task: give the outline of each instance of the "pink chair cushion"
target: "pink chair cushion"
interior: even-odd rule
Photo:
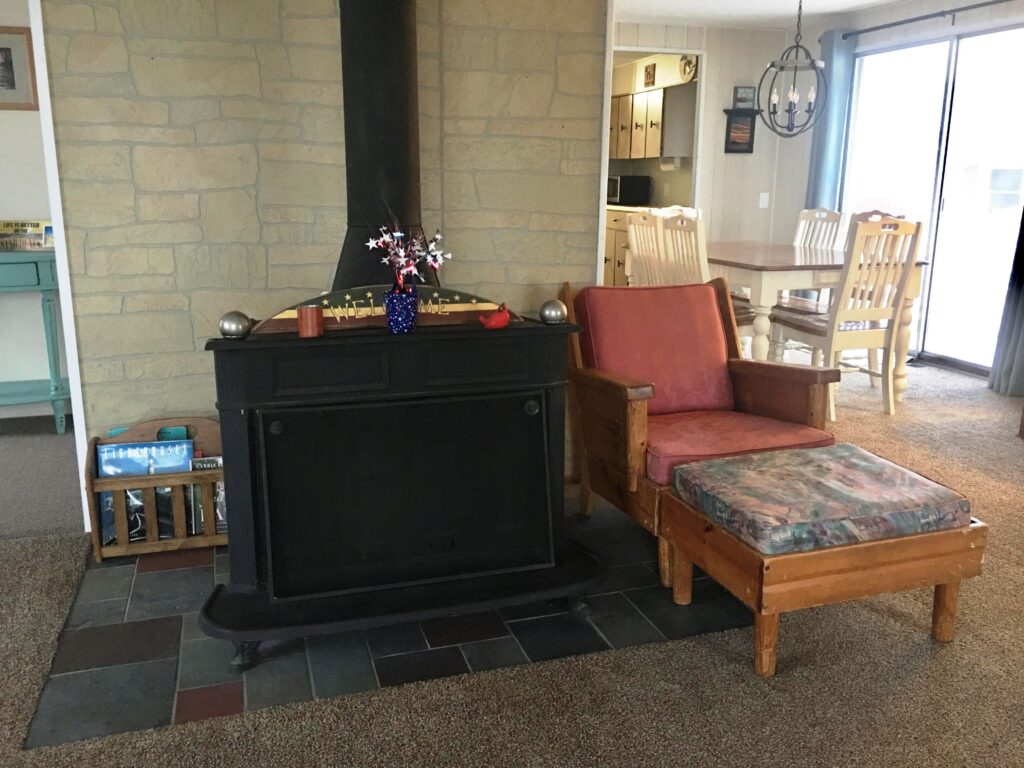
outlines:
[[[825,447],[835,445],[835,439],[832,434],[806,426],[738,412],[722,411],[703,411],[657,415],[648,419],[648,447],[646,465],[648,479],[660,485],[670,485],[672,471],[677,465],[738,455],[786,449]]]
[[[584,364],[597,370],[620,374],[654,384],[656,394],[648,403],[648,414],[678,413],[687,411],[732,410],[734,401],[727,365],[728,357],[724,332],[714,288],[707,284],[657,287],[587,287],[574,299],[578,320],[582,327],[581,345]]]

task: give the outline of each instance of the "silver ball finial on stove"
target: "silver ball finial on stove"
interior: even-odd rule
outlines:
[[[221,335],[225,338],[240,339],[248,336],[255,322],[241,311],[229,311],[223,315],[219,322],[219,328]]]
[[[568,311],[566,305],[561,301],[557,299],[552,299],[541,305],[539,313],[541,321],[545,324],[560,324],[566,322]]]

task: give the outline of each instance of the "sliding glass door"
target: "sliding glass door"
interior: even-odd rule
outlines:
[[[842,210],[849,212],[878,209],[924,223],[918,253],[928,261],[924,292],[915,309],[910,346],[921,352],[981,367],[991,366],[1006,287],[1024,203],[1024,108],[1006,66],[1024,50],[1024,29],[1014,29],[863,55],[858,59],[842,194]]]
[[[1024,28],[961,39],[959,45],[946,156],[923,347],[926,352],[988,368],[992,363],[1007,283],[1014,254],[1024,201],[1024,107],[1017,87],[1008,87],[1006,67],[1024,51]]]

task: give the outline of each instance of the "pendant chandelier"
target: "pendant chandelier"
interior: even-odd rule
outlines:
[[[802,43],[802,0],[799,0],[796,33],[793,44],[784,50],[780,58],[768,64],[759,82],[757,97],[758,112],[766,126],[781,137],[797,136],[811,128],[824,110],[828,95],[828,85],[824,70],[824,62],[813,58],[810,52]]]

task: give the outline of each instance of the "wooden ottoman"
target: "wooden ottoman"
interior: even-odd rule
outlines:
[[[673,600],[682,606],[691,603],[693,570],[695,564],[755,612],[755,671],[760,676],[774,675],[779,618],[783,612],[935,585],[932,636],[943,643],[953,638],[959,582],[980,573],[986,543],[987,525],[971,518],[969,502],[958,493],[852,445],[842,444],[831,447],[767,452],[676,466],[673,475],[674,492],[663,497],[659,534],[671,548]]]

